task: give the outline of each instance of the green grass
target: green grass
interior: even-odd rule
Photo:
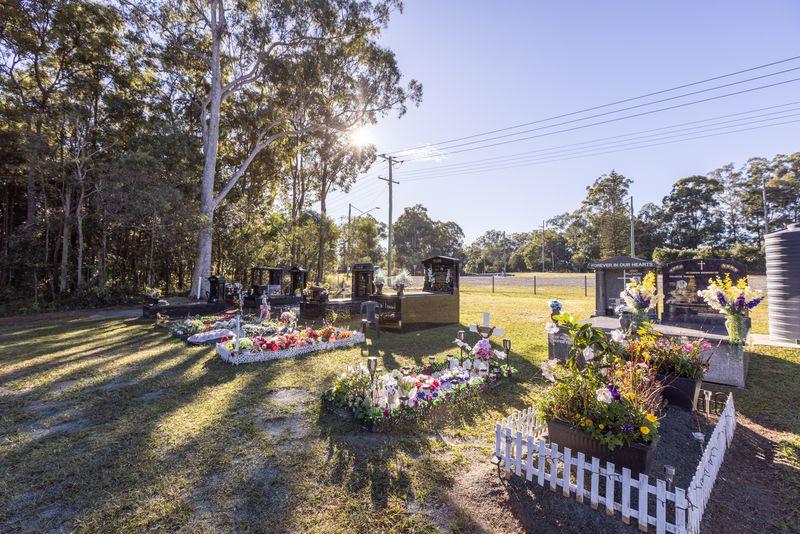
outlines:
[[[583,288],[543,288],[534,296],[529,288],[465,288],[461,291],[462,325],[480,321],[482,311],[492,312],[492,323],[505,328],[513,343],[512,363],[520,369],[518,378],[441,415],[412,431],[378,436],[322,410],[318,397],[345,365],[364,361],[358,348],[313,354],[295,359],[233,367],[215,358],[211,348],[189,348],[148,323],[135,320],[66,320],[51,322],[26,319],[13,326],[0,326],[0,455],[0,530],[41,530],[64,526],[80,531],[139,531],[143,529],[202,531],[239,530],[338,532],[398,531],[429,532],[441,524],[437,509],[454,509],[443,524],[454,530],[471,531],[481,503],[451,504],[446,490],[473,461],[485,462],[492,450],[494,421],[534,401],[542,384],[537,366],[547,357],[544,329],[550,298],[560,298],[566,311],[582,318],[593,311],[593,297],[583,297]],[[800,419],[796,408],[800,393],[800,350],[757,349],[751,361],[749,388],[735,393],[740,412],[780,435],[774,468],[797,474]],[[384,333],[364,351],[378,356],[386,368],[423,363],[431,353],[440,358],[453,351],[456,326],[403,334]],[[295,403],[279,403],[271,394],[286,387],[301,390]]]

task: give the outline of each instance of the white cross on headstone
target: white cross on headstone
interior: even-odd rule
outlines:
[[[698,264],[700,267],[701,272],[704,268],[705,263],[704,260],[701,259],[698,263]]]

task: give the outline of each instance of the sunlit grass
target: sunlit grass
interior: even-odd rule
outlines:
[[[517,287],[465,286],[461,291],[461,324],[410,333],[371,335],[366,347],[318,353],[294,359],[234,367],[221,362],[210,347],[188,347],[148,323],[132,320],[74,320],[46,324],[30,319],[14,327],[0,327],[0,383],[8,394],[0,398],[0,470],[0,526],[13,521],[15,530],[74,529],[80,531],[138,530],[262,530],[322,532],[399,530],[425,532],[436,530],[429,507],[447,505],[446,489],[471,462],[485,462],[491,450],[495,420],[534,402],[543,383],[537,367],[546,357],[545,323],[549,315],[548,300],[558,298],[566,311],[580,318],[593,313],[594,296],[582,287]],[[452,342],[458,329],[482,320],[482,312],[491,312],[491,324],[504,328],[512,343],[511,363],[521,369],[516,379],[406,431],[376,436],[324,410],[317,398],[345,366],[364,361],[364,355],[375,354],[386,369],[425,362],[431,353],[440,359],[456,351]],[[800,433],[800,418],[795,408],[800,397],[800,350],[757,348],[752,356],[748,389],[735,391],[738,409],[784,436],[779,455],[781,465],[794,470]],[[301,391],[310,401],[285,405],[269,400],[271,393],[284,388]],[[468,531],[476,510],[459,510],[453,527]],[[61,433],[35,434],[36,427],[75,424]],[[753,314],[754,328],[766,325],[765,305]],[[287,442],[286,433],[298,437]]]

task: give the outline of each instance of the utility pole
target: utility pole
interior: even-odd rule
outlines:
[[[543,221],[542,224],[542,243],[541,252],[542,268],[542,272],[545,272],[545,221]]]
[[[387,276],[391,277],[393,264],[392,261],[392,218],[393,200],[392,196],[393,190],[393,184],[398,184],[399,182],[393,180],[393,164],[402,162],[393,157],[382,154],[378,156],[389,162],[389,173],[388,178],[379,177],[379,179],[387,182],[388,184],[389,197],[388,218],[387,252]]]
[[[630,245],[631,257],[635,257],[635,243],[634,222],[635,220],[634,215],[633,198],[631,195],[630,200]]]

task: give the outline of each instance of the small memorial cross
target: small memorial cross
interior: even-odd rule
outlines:
[[[483,338],[488,338],[493,335],[502,336],[504,333],[504,329],[497,327],[490,326],[490,312],[484,312],[482,325],[472,324],[469,328],[471,332],[479,333]]]

